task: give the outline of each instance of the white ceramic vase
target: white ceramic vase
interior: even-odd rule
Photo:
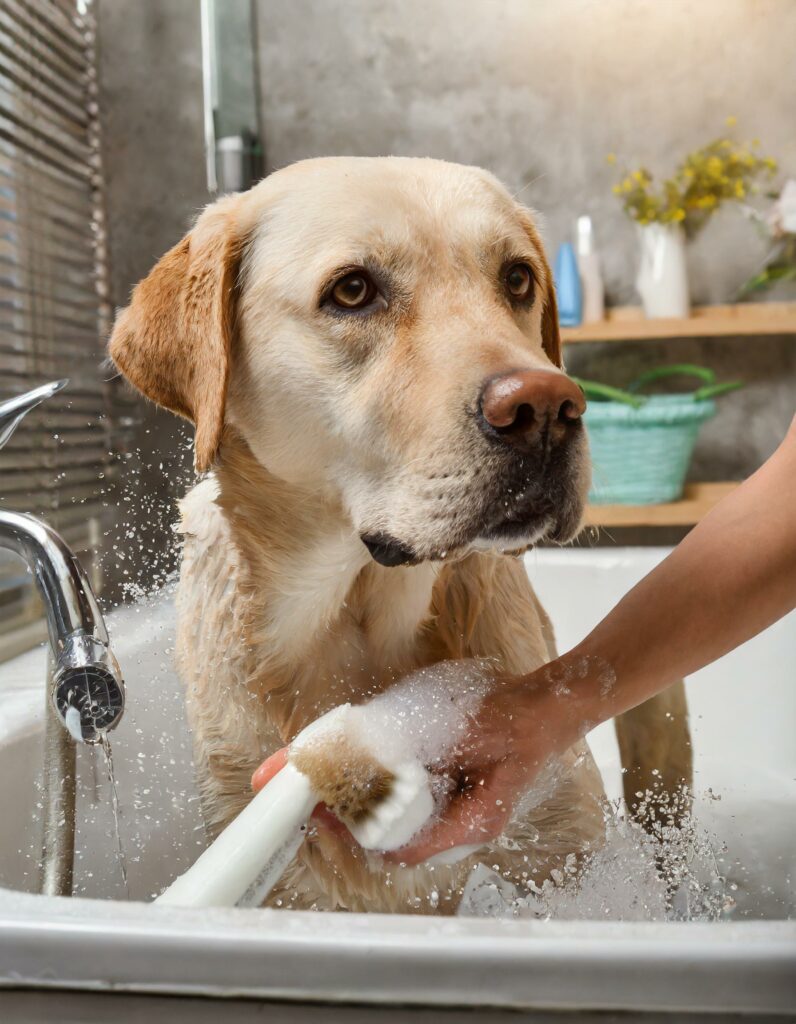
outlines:
[[[639,227],[641,258],[636,284],[641,297],[645,315],[649,318],[684,318],[690,315],[690,306],[686,259],[686,242],[683,230],[677,225],[652,224]]]

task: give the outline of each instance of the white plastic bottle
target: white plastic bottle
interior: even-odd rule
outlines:
[[[604,300],[604,289],[599,256],[595,249],[592,221],[590,216],[579,216],[576,225],[576,252],[582,292],[582,323],[591,323],[603,320],[605,315]]]

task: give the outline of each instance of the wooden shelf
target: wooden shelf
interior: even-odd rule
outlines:
[[[561,329],[562,341],[566,343],[583,343],[601,341],[620,341],[699,337],[723,337],[744,335],[781,334],[796,334],[796,302],[773,303],[757,303],[695,307],[690,317],[682,319],[673,318],[646,319],[639,307],[616,307],[609,309],[605,320],[576,327]]]
[[[686,485],[683,498],[677,502],[636,506],[630,505],[592,505],[588,507],[585,520],[587,525],[606,527],[657,526],[690,526],[698,523],[714,505],[739,485],[735,481],[714,483],[695,483]]]

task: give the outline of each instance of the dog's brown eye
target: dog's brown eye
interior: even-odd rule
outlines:
[[[368,305],[373,299],[375,292],[375,287],[368,275],[361,271],[354,271],[341,278],[334,286],[331,293],[331,297],[335,304],[344,309],[357,309]]]
[[[533,276],[531,271],[527,264],[523,263],[514,263],[507,271],[505,277],[506,288],[513,299],[522,300],[528,298],[532,291],[533,287]]]

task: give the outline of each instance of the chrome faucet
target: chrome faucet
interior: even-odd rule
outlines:
[[[11,550],[27,561],[43,600],[48,629],[50,651],[44,750],[44,809],[41,890],[46,895],[72,895],[75,824],[75,742],[93,744],[103,740],[107,732],[118,724],[124,710],[125,690],[119,667],[111,650],[107,630],[88,577],[74,554],[53,528],[31,515],[0,510],[0,548]],[[62,379],[0,403],[0,449],[8,441],[26,414],[41,402],[69,384]]]
[[[77,558],[57,533],[42,521],[30,515],[0,510],[0,547],[12,550],[26,561],[37,583],[45,608],[52,659],[51,698],[59,719],[75,740],[93,744],[118,724],[124,709],[124,686],[119,667],[109,645],[107,629],[89,581]],[[0,448],[7,442],[25,415],[43,400],[65,387],[68,381],[62,379],[0,404]]]

